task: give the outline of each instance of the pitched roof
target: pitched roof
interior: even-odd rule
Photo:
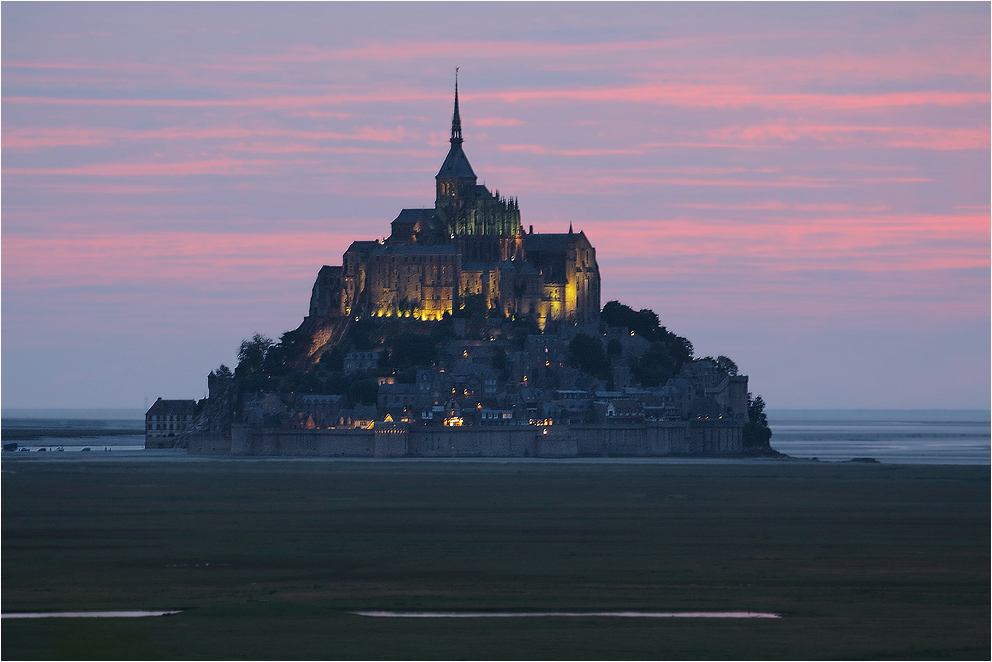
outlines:
[[[476,176],[469,163],[460,143],[458,142],[452,142],[451,147],[436,177],[439,178],[469,178],[475,180]]]
[[[433,216],[435,212],[435,208],[428,208],[426,209],[402,209],[398,216],[394,219],[393,223],[415,223],[423,218],[429,218]]]
[[[177,415],[184,416],[193,414],[195,410],[196,404],[196,400],[164,400],[160,398],[149,408],[145,415]]]
[[[346,252],[367,252],[372,250],[380,245],[378,241],[373,240],[371,241],[353,241]]]
[[[577,235],[572,235],[565,233],[529,233],[524,235],[523,242],[525,251],[566,251],[570,243]]]

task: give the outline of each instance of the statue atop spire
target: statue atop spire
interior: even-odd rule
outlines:
[[[458,81],[457,79],[459,67],[456,67],[455,74],[455,86],[454,109],[450,141],[452,144],[462,142],[462,131],[459,111],[458,94]]]

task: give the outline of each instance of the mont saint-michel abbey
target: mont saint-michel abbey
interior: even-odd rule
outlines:
[[[694,359],[692,343],[666,329],[652,310],[637,311],[616,301],[600,306],[601,281],[595,250],[582,231],[540,235],[522,224],[518,202],[480,185],[464,151],[456,80],[449,150],[436,176],[434,207],[400,210],[386,239],[352,242],[339,266],[321,266],[312,290],[309,313],[297,329],[285,333],[278,343],[259,335],[242,343],[236,370],[222,366],[207,376],[208,397],[200,401],[159,401],[146,413],[146,445],[153,448],[180,447],[193,454],[347,457],[644,457],[741,454],[749,415],[748,380],[728,357]]]
[[[343,255],[342,266],[323,266],[312,291],[310,317],[338,316],[401,316],[436,321],[465,305],[471,298],[508,317],[530,315],[543,330],[548,321],[596,322],[600,309],[600,278],[594,248],[582,231],[553,234],[535,233],[532,225],[524,232],[517,200],[500,196],[479,183],[462,147],[463,141],[456,83],[449,152],[436,176],[435,201],[433,208],[403,209],[391,224],[391,234],[384,240],[354,241]]]

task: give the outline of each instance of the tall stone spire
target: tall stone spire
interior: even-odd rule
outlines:
[[[450,142],[453,144],[462,142],[462,132],[458,99],[458,83],[457,78],[459,67],[456,67],[455,74],[455,87],[454,108]]]
[[[457,76],[458,68],[456,68],[454,108],[449,152],[436,178],[439,182],[438,197],[452,194],[443,192],[448,188],[440,186],[441,180],[452,181],[457,179],[459,187],[476,186],[476,177],[462,149],[463,137],[459,108]]]

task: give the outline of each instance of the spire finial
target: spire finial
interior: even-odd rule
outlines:
[[[459,111],[458,94],[458,79],[457,81],[459,67],[456,67],[455,74],[455,88],[454,109],[450,142],[453,143],[462,143],[462,131]]]

